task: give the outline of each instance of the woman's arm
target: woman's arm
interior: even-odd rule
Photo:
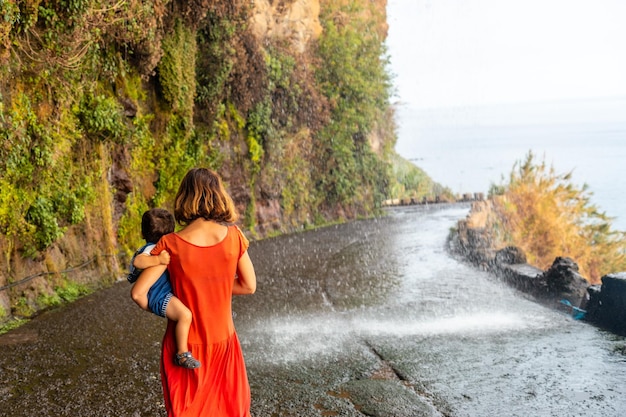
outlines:
[[[243,295],[256,293],[256,274],[252,263],[247,251],[241,256],[238,262],[237,269],[237,276],[234,281],[233,292],[234,295]]]

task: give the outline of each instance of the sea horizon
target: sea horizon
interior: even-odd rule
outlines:
[[[533,153],[536,162],[544,162],[558,174],[572,173],[571,183],[580,187],[586,185],[590,194],[590,202],[611,218],[614,229],[626,231],[626,199],[620,194],[626,187],[626,171],[621,167],[626,157],[626,97],[600,98],[456,107],[425,109],[403,104],[396,105],[396,119],[398,126],[396,152],[422,169],[435,181],[459,194],[480,192],[487,193],[491,185],[504,183],[517,163],[524,160],[529,152]]]

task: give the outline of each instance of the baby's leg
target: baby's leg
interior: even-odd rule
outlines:
[[[131,289],[131,297],[143,310],[150,311],[148,307],[148,299],[147,295],[150,289],[166,269],[166,265],[161,265],[148,268],[143,271]]]
[[[192,319],[192,313],[177,297],[172,296],[166,308],[166,317],[171,320],[176,322],[175,329],[175,333],[177,349],[177,353],[183,353],[188,351],[188,337]]]

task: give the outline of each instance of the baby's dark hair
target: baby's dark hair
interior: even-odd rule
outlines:
[[[158,208],[154,208],[147,211],[143,214],[142,219],[141,227],[143,238],[148,242],[153,243],[157,243],[160,238],[164,235],[174,232],[175,228],[175,220],[173,215],[167,210]]]

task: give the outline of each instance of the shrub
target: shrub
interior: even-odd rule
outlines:
[[[552,168],[548,169],[544,162],[536,164],[531,151],[523,162],[517,163],[511,173],[508,184],[498,190],[503,194],[492,195],[503,231],[498,235],[505,245],[511,244],[520,248],[525,252],[530,263],[547,270],[557,256],[568,256],[578,263],[582,275],[586,277],[593,283],[597,283],[603,274],[626,270],[626,233],[612,230],[611,219],[590,202],[591,195],[586,186],[578,187],[571,183],[571,174],[556,174]]]
[[[219,16],[214,12],[209,12],[206,18],[207,23],[199,30],[197,38],[199,53],[197,59],[197,92],[196,101],[204,107],[214,108],[224,97],[224,88],[227,83],[236,60],[236,50],[234,46],[237,31],[242,29],[238,23],[223,16]]]
[[[26,220],[37,228],[34,236],[35,242],[38,250],[42,250],[46,248],[63,235],[64,231],[58,224],[53,204],[48,199],[41,197],[37,197],[26,213]]]
[[[163,97],[176,113],[185,118],[191,127],[193,112],[194,98],[196,93],[195,70],[196,53],[197,49],[196,45],[195,32],[187,29],[179,19],[174,26],[174,31],[163,39],[163,50],[164,54],[158,66],[159,80]]]
[[[76,110],[76,114],[87,134],[91,137],[100,141],[111,140],[117,142],[123,143],[127,132],[123,117],[123,110],[121,106],[115,98],[102,95],[86,95]]]

